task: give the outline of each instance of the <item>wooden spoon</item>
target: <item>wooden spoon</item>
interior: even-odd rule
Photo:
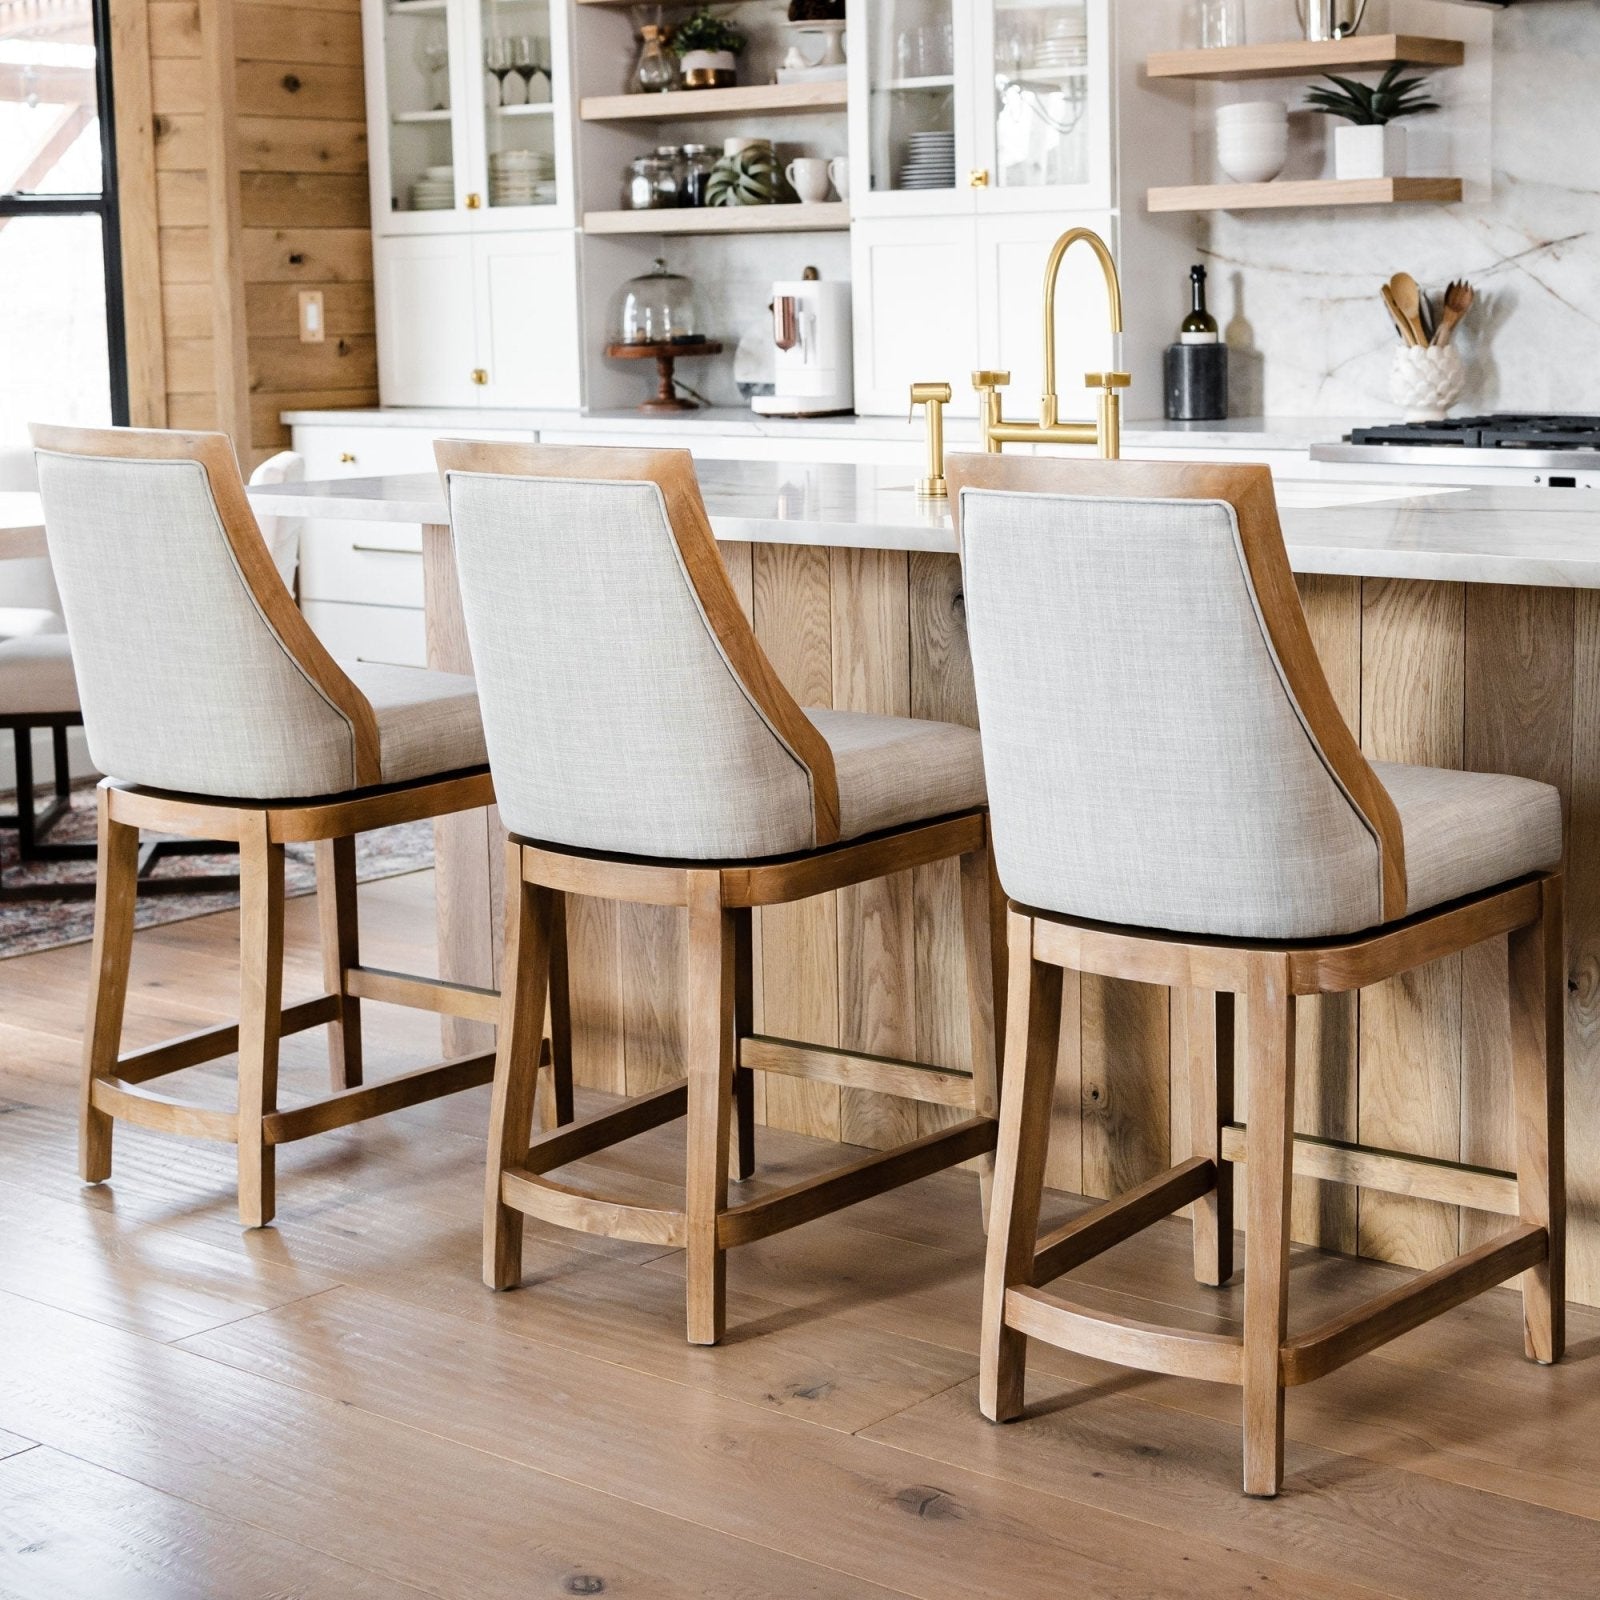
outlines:
[[[1389,281],[1389,287],[1393,294],[1399,313],[1409,326],[1413,345],[1425,346],[1428,342],[1422,327],[1420,309],[1421,295],[1417,282],[1409,273],[1401,272],[1395,274]]]
[[[1433,337],[1433,344],[1437,347],[1447,346],[1453,338],[1456,328],[1469,311],[1475,299],[1475,292],[1470,284],[1463,280],[1455,280],[1448,285],[1444,299],[1444,307]]]
[[[1381,297],[1404,341],[1409,345],[1415,345],[1416,341],[1411,325],[1403,315],[1398,305],[1393,290],[1388,283],[1381,286]]]

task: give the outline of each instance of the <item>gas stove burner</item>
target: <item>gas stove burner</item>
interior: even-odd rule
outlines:
[[[1358,428],[1349,435],[1350,444],[1430,446],[1516,450],[1600,450],[1600,417],[1573,415],[1497,414],[1487,416]]]

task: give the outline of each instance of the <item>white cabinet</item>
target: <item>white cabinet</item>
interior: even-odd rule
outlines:
[[[1142,196],[1149,169],[1187,159],[1192,119],[1185,99],[1142,75],[1143,56],[1168,40],[1171,8],[1096,0],[886,0],[850,12],[853,285],[857,410],[873,414],[904,414],[911,380],[944,380],[953,384],[955,415],[975,414],[970,374],[977,367],[1011,371],[1005,411],[1023,420],[1037,415],[1043,375],[1043,271],[1052,241],[1072,226],[1087,226],[1106,239],[1121,267],[1128,338],[1117,362],[1134,376],[1128,416],[1160,414],[1161,354],[1182,315],[1194,237],[1186,220],[1147,215]],[[1057,389],[1062,417],[1093,416],[1081,376],[1114,360],[1101,274],[1090,252],[1069,254],[1058,293]]]
[[[573,227],[574,221],[567,5],[561,0],[362,0],[374,232],[380,236],[425,232]]]
[[[380,394],[383,404],[395,406],[577,408],[582,402],[576,237],[572,232],[399,236],[374,240]]]

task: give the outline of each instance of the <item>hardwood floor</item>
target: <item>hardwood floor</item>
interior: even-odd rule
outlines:
[[[731,1255],[727,1343],[707,1351],[682,1341],[682,1254],[528,1226],[525,1287],[493,1296],[477,1280],[486,1089],[283,1149],[276,1227],[241,1235],[234,1216],[232,1152],[118,1126],[112,1182],[92,1191],[76,1183],[73,1108],[87,947],[0,961],[0,1598],[38,1600],[561,1596],[714,1597],[1203,1597],[1594,1597],[1600,1550],[1600,1312],[1574,1308],[1569,1361],[1548,1371],[1523,1360],[1518,1298],[1497,1290],[1289,1398],[1286,1490],[1271,1504],[1238,1494],[1238,1395],[1232,1390],[1119,1370],[1034,1344],[1025,1418],[1001,1429],[977,1414],[976,1347],[983,1247],[972,1175],[947,1173]],[[140,934],[130,988],[130,1040],[142,1043],[232,1014],[234,915],[226,914]],[[1126,1244],[1077,1275],[1075,1296],[1136,1317],[1230,1328],[1243,1295],[1194,1285],[1187,1226],[1173,1222]],[[431,971],[431,877],[420,874],[363,888],[364,954],[375,964]],[[1302,1326],[1405,1275],[1401,1269],[1296,1251],[1291,1321]],[[661,1204],[681,1175],[681,1123],[590,1163],[607,1184]],[[369,1077],[414,1059],[431,1020],[369,1004]],[[755,1191],[837,1161],[838,1149],[762,1128]],[[290,1000],[319,987],[313,900],[289,905]],[[328,1070],[320,1030],[286,1044],[286,1092],[321,1093]],[[190,1074],[221,1105],[232,1095],[225,1068]],[[1045,1226],[1068,1216],[1075,1202],[1047,1195]]]

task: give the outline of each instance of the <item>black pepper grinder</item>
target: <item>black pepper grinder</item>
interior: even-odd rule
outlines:
[[[1164,411],[1168,420],[1219,420],[1227,417],[1228,347],[1220,341],[1217,322],[1205,307],[1205,266],[1195,264],[1190,271],[1193,306],[1181,325],[1179,342],[1168,347],[1164,359]]]

